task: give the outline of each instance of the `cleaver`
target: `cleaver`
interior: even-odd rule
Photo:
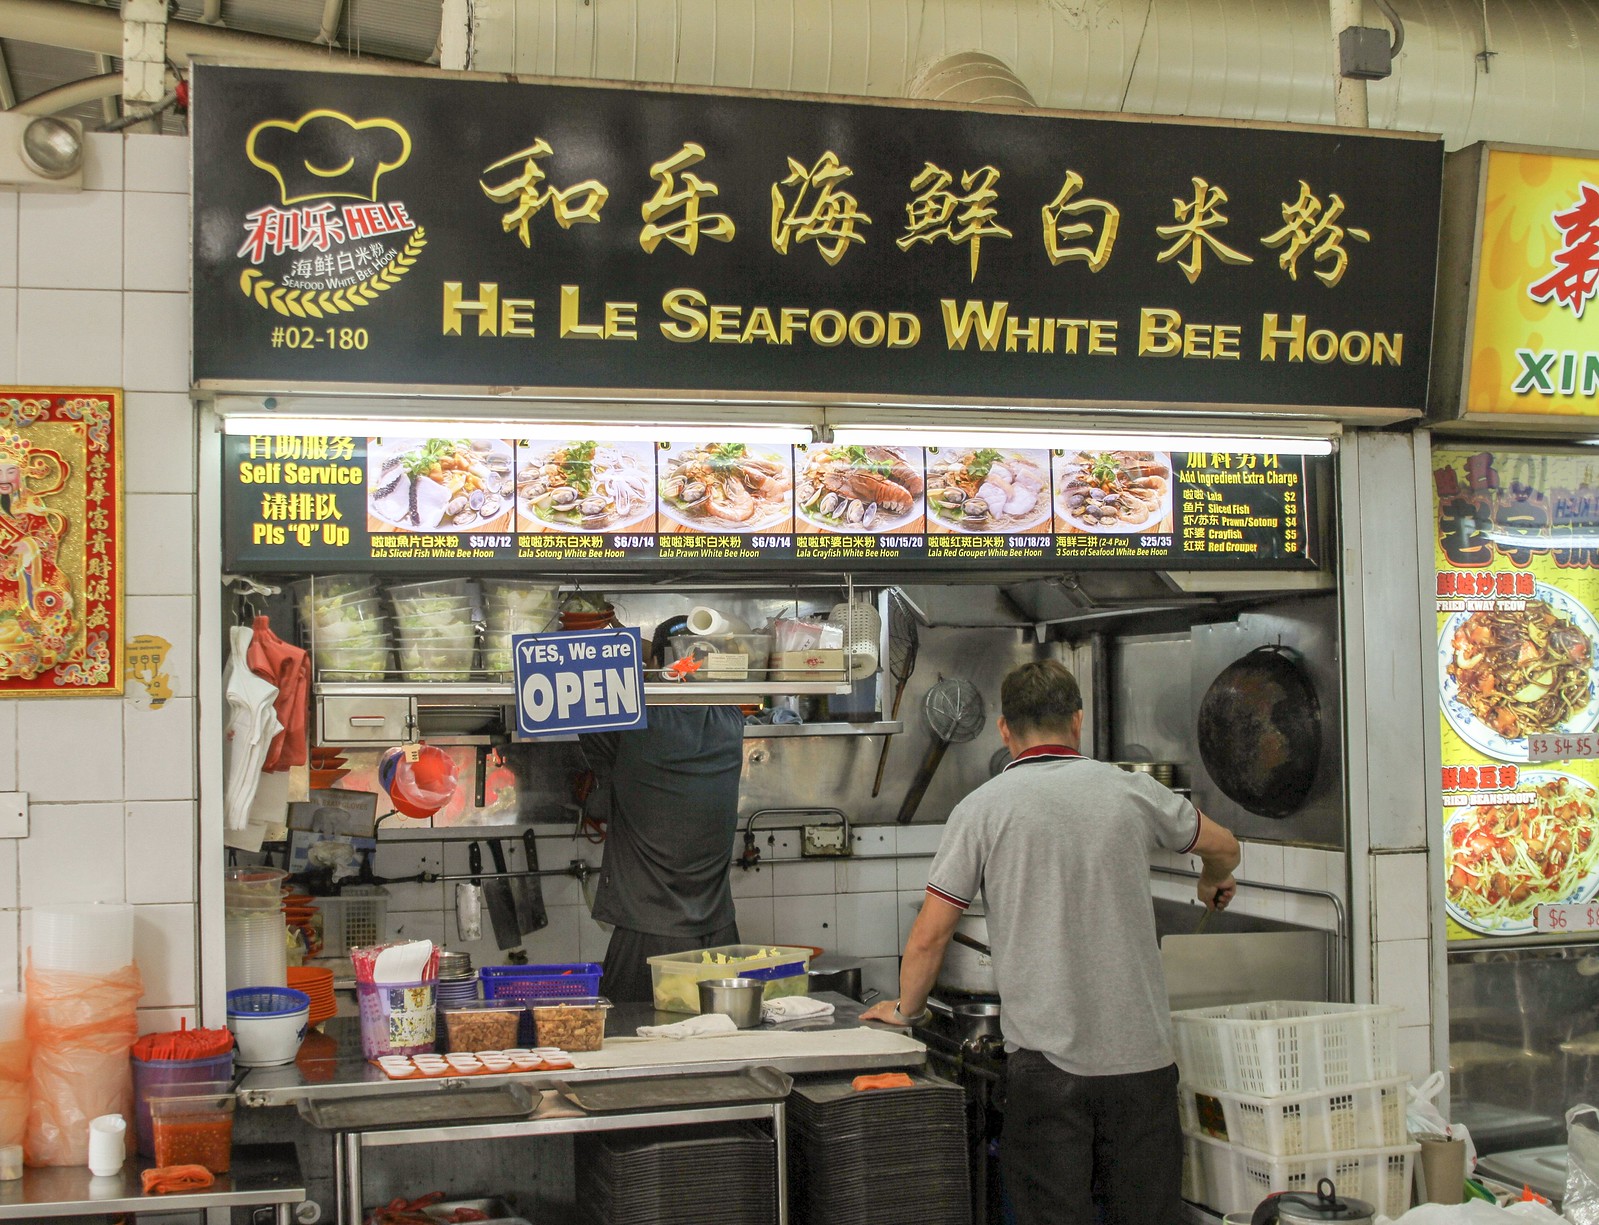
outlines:
[[[531,934],[548,926],[549,921],[543,896],[541,877],[530,874],[539,872],[539,862],[534,831],[530,828],[524,831],[522,839],[526,859],[525,870],[529,874],[513,880],[512,887],[518,930],[521,935]]]

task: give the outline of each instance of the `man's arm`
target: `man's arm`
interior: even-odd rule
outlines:
[[[1236,892],[1236,883],[1232,874],[1240,862],[1241,854],[1236,837],[1227,829],[1201,813],[1199,831],[1191,850],[1201,858],[1203,866],[1198,886],[1198,897],[1209,910],[1222,910],[1229,904]]]
[[[957,907],[929,893],[911,930],[902,957],[899,1000],[878,1002],[864,1014],[862,1020],[874,1020],[907,1027],[925,1012],[927,995],[933,986],[947,947],[963,912]]]

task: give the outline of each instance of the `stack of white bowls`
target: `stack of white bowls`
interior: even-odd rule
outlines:
[[[390,621],[375,580],[365,575],[346,574],[313,577],[291,585],[298,599],[301,625],[313,657],[313,668],[334,680],[381,681],[389,665]]]
[[[33,966],[43,971],[67,971],[81,974],[110,975],[133,963],[133,908],[123,904],[94,904],[37,908],[33,911],[30,950]]]
[[[388,595],[394,607],[399,667],[406,680],[417,681],[465,681],[471,679],[476,665],[476,598],[471,579],[447,579],[388,587]]]
[[[511,640],[514,634],[535,634],[559,629],[559,587],[546,583],[513,579],[484,579],[483,585],[486,620],[483,666],[489,673],[508,673],[514,669]]]

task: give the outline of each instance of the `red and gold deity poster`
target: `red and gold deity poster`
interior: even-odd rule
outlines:
[[[120,694],[123,690],[123,544],[121,391],[95,388],[51,389],[0,387],[0,697]]]

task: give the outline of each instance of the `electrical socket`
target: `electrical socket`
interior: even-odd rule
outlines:
[[[851,849],[847,841],[845,828],[841,825],[807,825],[802,828],[802,838],[801,853],[802,857],[835,857],[848,856]]]
[[[24,839],[28,837],[29,826],[28,811],[28,793],[18,792],[0,792],[0,839]]]

